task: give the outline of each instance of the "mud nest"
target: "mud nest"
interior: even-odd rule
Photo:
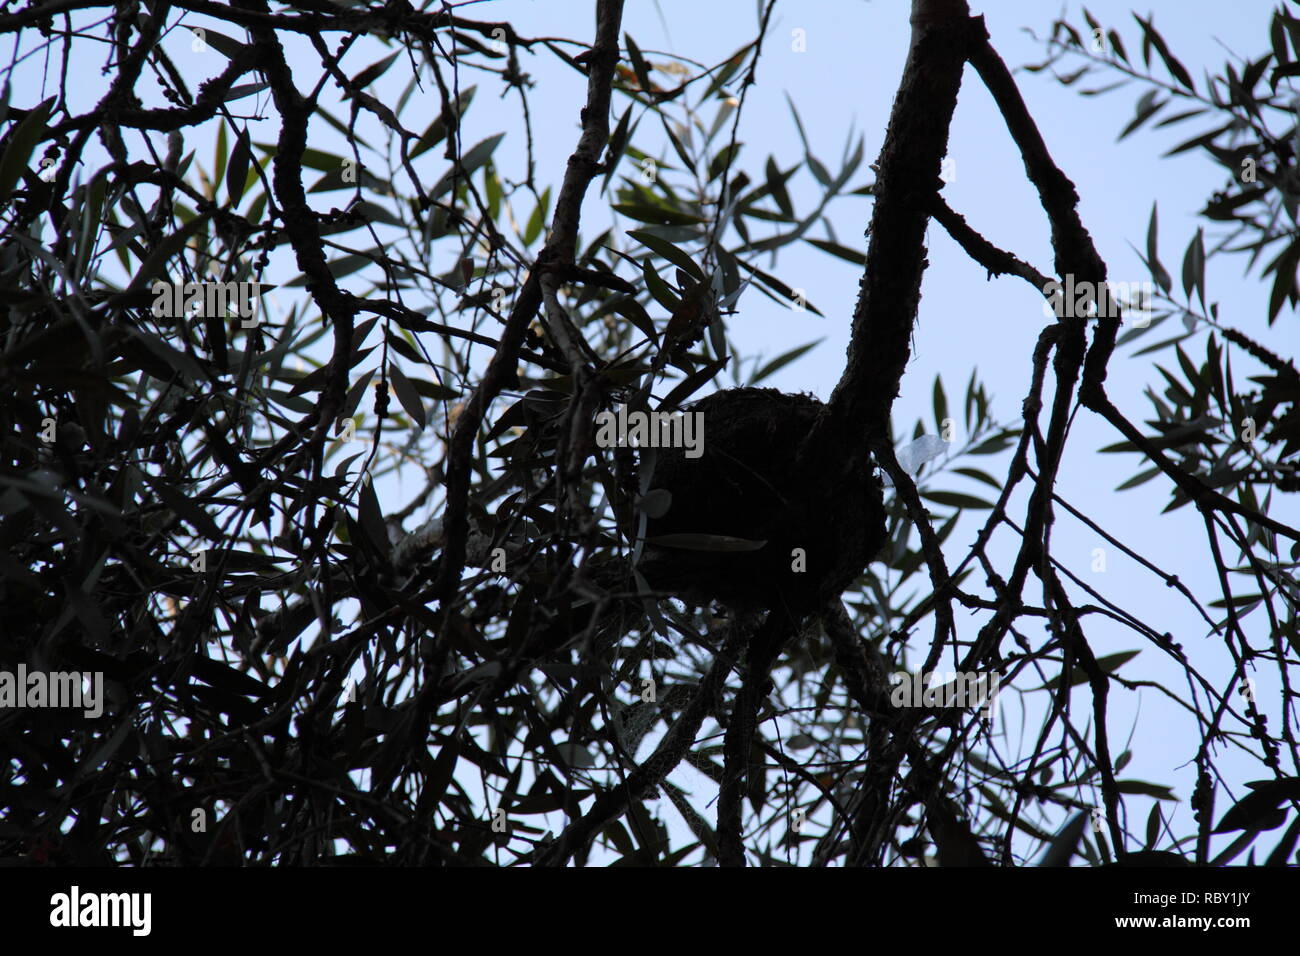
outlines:
[[[739,388],[717,392],[684,410],[704,414],[703,451],[699,458],[688,458],[682,448],[659,449],[651,486],[672,494],[667,511],[647,524],[647,539],[681,535],[670,544],[648,542],[639,568],[651,586],[699,604],[714,600],[736,609],[784,608],[795,614],[809,613],[848,588],[875,556],[886,535],[881,483],[874,475],[861,436],[840,436],[824,428],[814,441],[805,441],[828,408],[816,398],[761,388]],[[699,546],[724,545],[719,536],[765,543],[755,550],[701,550]]]

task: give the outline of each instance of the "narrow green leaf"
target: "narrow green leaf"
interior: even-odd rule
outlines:
[[[441,142],[447,135],[447,124],[440,112],[419,139],[411,150],[409,156],[414,158]],[[471,86],[462,91],[452,107],[454,114],[454,122],[458,123],[460,119],[466,112],[474,97],[477,87]]]
[[[697,551],[724,552],[748,552],[760,549],[766,545],[766,540],[753,540],[724,535],[689,533],[678,533],[646,538],[646,543],[658,546]]]
[[[944,422],[948,417],[948,404],[940,375],[936,375],[933,388],[933,410],[935,418],[936,428],[941,434],[945,428]]]
[[[1097,658],[1097,664],[1101,671],[1108,674],[1118,670],[1123,664],[1137,656],[1141,651],[1126,651],[1108,655]],[[1090,679],[1076,660],[1072,670],[1070,686],[1072,687],[1087,683]],[[1056,690],[1060,686],[1061,680],[1061,675],[1057,675],[1036,689]]]
[[[419,430],[423,430],[427,423],[426,412],[420,395],[412,383],[399,368],[396,363],[390,362],[388,368],[391,383],[398,399],[402,406],[412,418]]]
[[[646,230],[636,230],[627,232],[627,235],[690,274],[697,282],[706,279],[703,271],[686,252],[667,240]]]
[[[961,493],[944,491],[920,491],[921,497],[937,504],[959,508],[968,508],[978,510],[989,510],[993,508],[993,504],[977,497]]]
[[[238,131],[236,140],[226,172],[226,189],[230,199],[231,209],[237,207],[245,191],[250,161],[252,157],[250,140],[246,129]]]
[[[653,206],[642,203],[615,203],[612,207],[617,213],[639,221],[659,225],[695,225],[704,221],[701,217],[660,206]]]
[[[548,216],[551,192],[549,185],[543,192],[539,201],[530,217],[523,236],[523,243],[527,246],[532,244],[541,234]]]
[[[629,33],[624,33],[625,46],[640,88],[647,96],[651,95],[652,87],[649,77],[649,67],[636,43]]]
[[[1002,484],[989,474],[981,470],[966,467],[952,469],[954,472],[981,482],[999,491],[1002,489]]]
[[[1190,298],[1192,291],[1195,289],[1204,308],[1205,302],[1204,278],[1205,262],[1205,254],[1203,242],[1203,230],[1199,229],[1186,248],[1182,266],[1182,282],[1185,294]]]
[[[1148,796],[1160,800],[1178,802],[1178,798],[1172,793],[1172,788],[1136,780],[1125,780],[1116,782],[1116,789],[1121,793]]]
[[[1173,55],[1162,36],[1155,29],[1151,21],[1143,19],[1134,14],[1142,28],[1146,37],[1156,49],[1169,72],[1181,85],[1194,92],[1195,88],[1191,76],[1181,62]]]
[[[57,97],[52,96],[43,101],[29,111],[13,128],[8,138],[8,144],[0,163],[0,204],[8,199],[18,182],[23,170],[28,167],[33,152],[48,130],[47,122]]]
[[[766,181],[769,191],[782,213],[788,217],[794,218],[794,210],[785,184],[786,180],[793,171],[782,176],[775,162],[773,157],[769,156],[765,167]]]
[[[386,71],[403,51],[399,50],[365,68],[352,78],[352,86],[362,91]]]
[[[651,259],[647,258],[642,264],[643,276],[648,290],[654,299],[672,315],[680,304],[680,298],[673,292],[671,288],[659,275]]]
[[[218,32],[203,26],[201,40],[228,59],[233,60],[242,54],[247,48],[247,44],[235,40]],[[198,29],[192,28],[198,38]]]
[[[768,362],[757,371],[748,384],[752,386],[767,378],[787,365],[796,360],[820,343],[824,339],[818,339],[789,351]]]
[[[1150,90],[1139,99],[1135,109],[1135,116],[1123,129],[1117,137],[1117,141],[1121,141],[1138,128],[1168,102],[1168,100],[1156,100],[1157,90]]]
[[[1157,252],[1158,240],[1158,217],[1157,204],[1153,201],[1152,209],[1147,234],[1147,253],[1146,262],[1152,273],[1153,280],[1168,294],[1172,286],[1172,280],[1168,272],[1159,261]]]
[[[805,238],[805,241],[823,251],[859,266],[866,266],[866,254],[826,240],[812,239]]]

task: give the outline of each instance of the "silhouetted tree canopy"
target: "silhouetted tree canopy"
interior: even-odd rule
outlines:
[[[0,725],[0,857],[31,864],[1043,865],[1289,863],[1300,837],[1300,749],[1296,741],[1298,532],[1275,513],[1298,486],[1300,372],[1246,330],[1296,320],[1300,184],[1293,82],[1300,73],[1300,20],[1279,4],[1264,53],[1197,82],[1153,24],[1056,23],[1025,82],[1122,81],[1139,95],[1125,137],[1160,119],[1196,132],[1174,152],[1196,150],[1224,171],[1174,274],[1154,205],[1141,247],[1153,294],[1115,298],[1075,190],[979,18],[960,0],[913,0],[911,44],[877,162],[850,136],[838,163],[816,159],[791,103],[805,158],[791,167],[744,150],[747,94],[761,76],[776,0],[767,0],[732,55],[712,65],[641,49],[623,25],[623,0],[564,5],[551,37],[522,36],[485,6],[190,0],[136,3],[48,0],[0,17],[17,42],[0,103],[0,673],[102,675],[102,711],[7,702]],[[1030,392],[995,406],[974,368],[963,392],[932,382],[934,431],[894,420],[926,271],[926,229],[943,229],[998,282],[1028,281],[1054,309],[1030,354]],[[727,325],[747,295],[822,314],[780,267],[780,252],[801,244],[855,265],[862,274],[852,331],[842,377],[826,401],[760,386],[816,343],[768,359],[738,354]],[[1123,489],[1109,513],[1083,513],[1054,491],[1075,416],[1106,422],[1135,476],[1169,490],[1168,510],[1195,508],[1221,593],[1194,593],[1125,537]],[[992,96],[1050,228],[1054,262],[1046,273],[987,239],[942,196],[952,111],[976,85]],[[1187,681],[1157,685],[1181,707],[1197,777],[1192,820],[1171,818],[1172,786],[1125,776],[1130,753],[1109,717],[1108,695],[1135,687],[1133,653],[1097,654],[1090,632],[1098,620],[1121,626],[1148,655],[1168,658]],[[1071,573],[1052,551],[1053,522],[1076,519],[1148,570],[1147,587],[1177,589],[1205,624],[1193,642]],[[531,103],[554,94],[529,75],[543,57],[586,78],[567,161],[535,155]],[[699,451],[601,439],[621,407],[624,415],[683,413],[704,424]],[[1259,319],[1215,302],[1204,267],[1215,256],[1237,257],[1272,293]],[[1131,341],[1150,359],[1150,408],[1121,408],[1106,390],[1109,364]],[[464,116],[490,96],[518,103],[518,123],[480,141],[462,137]],[[978,680],[979,698],[899,699],[943,667]],[[849,195],[871,199],[866,240],[839,240],[824,212]],[[1015,740],[984,705],[989,691],[1024,699],[1027,735]],[[45,58],[58,86],[22,82],[25,57]],[[1203,636],[1229,651],[1232,666],[1206,668]],[[101,90],[77,87],[87,57],[103,67]],[[807,209],[791,195],[794,176],[818,193]],[[1258,772],[1223,771],[1229,747]]]

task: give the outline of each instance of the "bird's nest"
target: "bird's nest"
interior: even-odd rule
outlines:
[[[814,441],[806,441],[828,408],[814,397],[761,388],[738,388],[716,392],[685,409],[703,416],[703,444],[701,457],[689,458],[681,447],[658,450],[650,488],[664,489],[672,495],[666,512],[647,522],[647,545],[639,568],[652,588],[677,594],[694,603],[717,601],[737,609],[783,608],[798,616],[813,611],[851,585],[877,553],[886,533],[881,489],[861,442],[818,428]]]

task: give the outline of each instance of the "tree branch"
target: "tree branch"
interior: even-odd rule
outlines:
[[[888,440],[889,413],[907,363],[925,261],[924,233],[941,180],[939,176],[972,29],[965,0],[913,0],[911,45],[879,160],[867,261],[854,314],[846,368],[830,400],[831,412],[825,420],[840,435],[852,434]]]

